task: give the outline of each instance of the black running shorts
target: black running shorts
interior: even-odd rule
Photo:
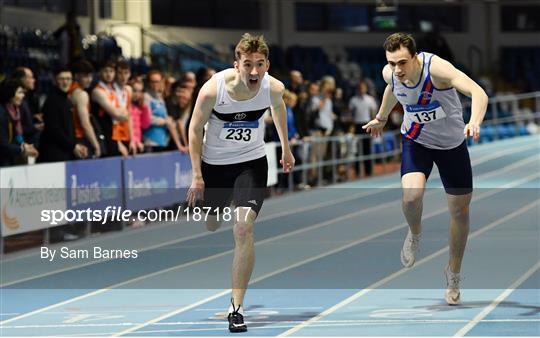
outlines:
[[[204,199],[203,206],[212,208],[209,213],[214,215],[218,212],[216,208],[222,209],[231,205],[231,201],[235,207],[249,207],[258,214],[262,206],[266,192],[268,171],[268,165],[266,156],[258,159],[239,163],[224,165],[215,165],[202,162],[201,167],[203,178],[205,184]]]

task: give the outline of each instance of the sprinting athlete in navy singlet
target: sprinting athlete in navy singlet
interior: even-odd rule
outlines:
[[[374,136],[380,135],[392,109],[398,102],[403,106],[404,116],[401,128],[403,147],[401,170],[403,193],[403,212],[409,225],[409,229],[401,253],[402,264],[406,267],[411,267],[415,263],[421,232],[421,220],[425,185],[434,164],[437,165],[447,196],[451,218],[450,227],[450,259],[445,271],[447,286],[444,298],[449,305],[459,304],[460,299],[460,270],[469,229],[469,206],[472,195],[472,173],[466,138],[472,136],[475,141],[479,139],[480,128],[487,106],[487,96],[481,87],[447,61],[429,53],[423,52],[417,53],[415,42],[411,35],[403,33],[396,33],[389,36],[383,45],[388,63],[383,70],[383,76],[387,84],[379,111],[374,119],[362,127]],[[469,122],[464,124],[461,106],[457,91],[472,98],[472,114]]]

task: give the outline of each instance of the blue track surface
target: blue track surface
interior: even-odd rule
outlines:
[[[424,204],[423,233],[420,256],[412,269],[402,269],[398,255],[407,229],[402,213],[398,173],[268,200],[262,210],[255,231],[257,260],[245,304],[250,336],[445,336],[462,335],[485,336],[538,336],[540,324],[540,244],[540,136],[528,136],[471,147],[470,151],[476,188],[471,208],[471,230],[462,270],[462,306],[450,307],[445,304],[443,269],[448,259],[447,230],[449,219],[445,195],[436,170],[431,175]],[[42,335],[217,336],[228,335],[224,312],[228,306],[233,243],[230,224],[215,233],[207,233],[201,223],[180,222],[149,227],[77,242],[73,248],[116,247],[141,250],[137,259],[100,261],[82,260],[47,262],[40,259],[38,250],[4,256],[1,265],[0,336],[25,336]]]

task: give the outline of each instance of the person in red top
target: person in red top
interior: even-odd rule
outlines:
[[[73,65],[72,70],[74,80],[68,92],[68,96],[69,96],[73,105],[73,119],[75,131],[75,136],[77,141],[87,146],[89,151],[89,157],[101,157],[101,149],[95,132],[92,124],[90,115],[91,109],[89,96],[86,90],[91,85],[93,76],[94,68],[87,60],[81,60]]]
[[[132,140],[138,152],[144,152],[144,144],[142,141],[142,130],[150,127],[151,112],[149,107],[144,102],[144,83],[140,81],[136,81],[131,84],[132,90],[131,116],[132,126]]]

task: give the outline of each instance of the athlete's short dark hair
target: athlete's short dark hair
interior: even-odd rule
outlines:
[[[413,57],[417,52],[416,48],[416,44],[414,39],[411,34],[401,32],[397,32],[387,37],[383,45],[384,49],[389,52],[393,52],[400,49],[402,46],[408,49],[408,50]]]

